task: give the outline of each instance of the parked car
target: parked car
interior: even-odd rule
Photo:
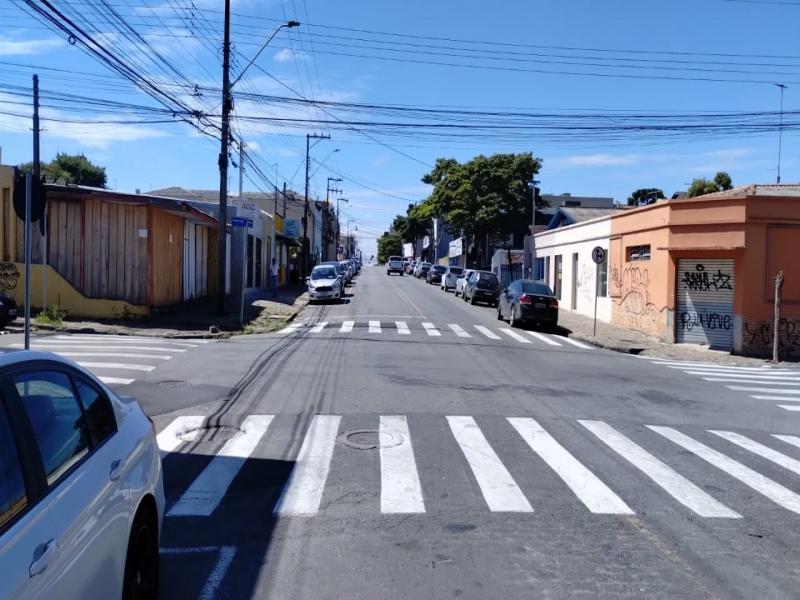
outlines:
[[[387,275],[391,275],[393,273],[398,273],[401,277],[404,271],[403,259],[399,256],[390,256],[386,267],[386,271]]]
[[[346,285],[348,285],[352,282],[353,274],[351,267],[350,269],[350,264],[347,260],[339,261],[339,263],[342,267],[344,271],[344,280]]]
[[[101,600],[112,598],[157,598],[159,579],[159,540],[165,504],[161,459],[153,424],[135,400],[120,398],[89,372],[59,356],[45,352],[0,351],[0,474],[0,598]]]
[[[473,271],[472,269],[465,269],[456,279],[456,281],[454,293],[455,297],[459,297],[460,294],[463,298],[464,289],[469,278]]]
[[[0,293],[0,329],[3,329],[17,318],[18,308],[14,299],[4,293]]]
[[[440,288],[446,292],[450,289],[455,289],[458,277],[463,273],[464,269],[460,267],[455,267],[449,266],[444,274],[442,275],[441,280]]]
[[[317,265],[312,270],[306,281],[308,287],[309,303],[319,300],[335,300],[340,301],[344,295],[344,285],[341,277],[333,265]]]
[[[342,281],[345,285],[348,281],[348,270],[344,267],[340,261],[325,261],[316,266],[333,266],[342,279]]]
[[[481,271],[477,270],[472,272],[465,285],[463,293],[463,299],[473,305],[480,301],[485,302],[492,306],[497,306],[500,290],[500,284],[496,274],[490,271]]]
[[[428,262],[420,262],[416,268],[415,275],[418,279],[426,277],[428,271],[432,265]]]
[[[429,284],[440,283],[443,276],[447,269],[447,267],[439,264],[431,266],[426,275],[426,282]]]
[[[532,280],[518,280],[513,282],[501,292],[498,304],[498,320],[508,320],[512,327],[517,327],[532,323],[550,328],[555,328],[558,321],[558,301],[547,284]]]
[[[418,262],[417,260],[411,260],[408,264],[405,269],[405,272],[410,275],[414,275],[415,270],[417,266]]]

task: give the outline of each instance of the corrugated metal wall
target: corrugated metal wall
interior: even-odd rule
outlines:
[[[716,349],[730,350],[733,342],[734,259],[679,259],[677,275],[676,332],[676,341],[707,344]]]

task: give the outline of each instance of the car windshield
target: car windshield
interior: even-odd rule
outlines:
[[[420,265],[424,268],[430,268],[431,264],[426,262],[424,263],[423,263]]]
[[[454,267],[450,267],[449,272],[456,275],[460,275],[463,273],[463,269],[461,268]]]
[[[432,267],[433,271],[437,272],[438,273],[443,273],[446,271],[446,267],[437,265]]]
[[[336,270],[332,267],[328,267],[326,268],[316,268],[312,270],[310,278],[313,280],[328,279],[335,279],[337,275],[336,274]]]
[[[499,286],[499,281],[497,277],[494,273],[482,272],[479,275],[479,280],[487,282],[491,284],[498,284]]]
[[[540,295],[547,296],[553,296],[553,294],[549,287],[545,283],[529,282],[521,282],[520,286],[523,293]]]

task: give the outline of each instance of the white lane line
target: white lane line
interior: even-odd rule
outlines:
[[[318,512],[329,470],[341,417],[333,415],[315,415],[310,425],[296,460],[291,476],[273,510],[273,514],[280,516],[313,516]]]
[[[532,331],[526,331],[529,335],[547,344],[553,346],[561,346],[561,344],[550,338],[538,332]]]
[[[180,416],[175,419],[157,435],[157,442],[162,455],[168,453],[172,452],[182,443],[188,441],[192,441],[196,438],[200,428],[205,420],[205,416],[190,415],[188,416]]]
[[[230,546],[220,546],[217,561],[215,565],[209,574],[197,600],[213,600],[219,597],[218,592],[224,578],[237,552],[236,547]]]
[[[706,461],[721,470],[790,511],[800,514],[800,496],[785,487],[742,464],[672,428],[668,427],[647,425],[647,427]]]
[[[756,382],[767,381],[788,381],[795,382],[800,381],[800,377],[775,374],[766,374],[736,373],[705,371],[684,371],[688,374],[712,377],[721,377],[735,379],[743,379]]]
[[[496,512],[533,512],[531,505],[482,433],[472,417],[466,416],[448,416],[447,419],[452,432],[464,455],[480,488],[484,498],[490,510]]]
[[[500,340],[501,338],[485,326],[478,325],[474,325],[475,329],[481,333],[485,336],[490,339],[496,340]]]
[[[100,376],[96,377],[102,382],[109,385],[113,384],[122,385],[127,385],[136,380],[134,379],[120,378],[116,377]]]
[[[522,343],[529,344],[532,342],[521,335],[508,328],[501,328],[500,331],[504,333],[510,337]]]
[[[795,398],[791,397],[780,396],[762,395],[752,395],[751,398],[762,400],[779,401],[800,402],[800,397]]]
[[[800,460],[797,460],[766,446],[747,437],[730,431],[708,430],[711,433],[729,441],[751,452],[783,467],[791,471],[796,474],[800,475]]]
[[[467,338],[471,338],[471,335],[468,333],[461,327],[457,324],[448,324],[448,326],[458,337]]]
[[[166,515],[170,517],[189,516],[210,516],[218,506],[232,482],[256,447],[273,419],[273,415],[250,415],[243,421],[240,432],[227,441],[220,451],[197,477]]]
[[[800,448],[800,437],[792,435],[772,434],[772,437],[776,437],[775,438]]]
[[[650,453],[603,421],[579,420],[580,423],[618,454],[640,470],[676,500],[700,516],[718,518],[741,518],[741,516],[718,501]]]
[[[167,338],[151,338],[128,336],[111,336],[103,335],[99,336],[83,335],[60,335],[49,338],[43,338],[42,341],[51,339],[68,341],[73,340],[87,342],[102,343],[106,342],[115,343],[141,343],[159,345],[174,345],[192,348],[197,347],[198,344],[208,344],[207,340],[193,340],[189,342]]]
[[[131,370],[149,372],[155,369],[155,366],[121,363],[90,362],[80,361],[76,361],[78,365],[91,369],[96,369],[109,368],[123,370]]]
[[[327,320],[319,323],[310,329],[311,334],[312,333],[318,333],[322,331],[328,324]]]
[[[52,343],[36,342],[32,344],[32,349],[50,351],[59,353],[58,349],[73,350],[135,350],[151,352],[169,352],[182,353],[188,351],[183,348],[174,348],[170,349],[151,346],[117,345],[100,345],[86,344],[74,342],[70,343]],[[17,347],[21,348],[25,345],[17,343],[9,345],[12,347]]]
[[[573,345],[574,346],[584,349],[594,349],[594,347],[568,337],[564,336],[558,336],[558,339]]]
[[[442,333],[430,322],[422,322],[421,324],[424,329],[429,336],[440,337]]]
[[[517,431],[528,445],[551,467],[592,513],[611,514],[634,514],[624,501],[607,487],[599,478],[590,471],[562,446],[532,418],[508,418],[509,422]]]
[[[777,405],[781,408],[788,411],[792,411],[795,412],[800,411],[800,405]]]
[[[380,450],[381,472],[381,513],[392,514],[425,513],[425,507],[406,416],[380,416],[380,433],[381,445]],[[398,439],[402,442],[397,444]]]
[[[132,358],[152,360],[171,360],[172,357],[167,355],[156,355],[136,353],[99,352],[62,352],[58,352],[59,355],[67,357],[103,357],[107,358],[111,357],[118,358]]]
[[[339,332],[344,333],[351,333],[353,330],[355,323],[355,321],[349,320],[343,322],[339,330]]]
[[[724,386],[727,388],[734,391],[757,392],[764,392],[774,394],[791,394],[796,395],[800,394],[800,389],[788,389],[790,390],[767,388],[761,387],[739,386],[732,386]]]
[[[397,321],[395,322],[397,333],[399,334],[406,335],[410,335],[410,331],[407,322],[403,321]]]
[[[717,378],[712,378],[702,377],[703,380],[712,382],[733,383],[746,383],[770,386],[796,386],[800,385],[800,382],[774,381],[770,381],[750,379]]]
[[[370,322],[369,320],[369,325],[368,332],[371,333],[381,333],[381,322],[372,320]]]
[[[750,371],[757,372],[787,372],[791,373],[792,371],[788,369],[779,369],[768,367],[745,367],[726,365],[719,365],[712,363],[682,362],[680,361],[666,361],[651,359],[652,363],[680,369],[686,368],[693,369],[702,369],[725,370],[739,371],[746,372]]]

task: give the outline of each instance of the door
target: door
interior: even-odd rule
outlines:
[[[676,341],[680,343],[692,343],[707,344],[714,349],[731,350],[733,341],[734,259],[679,259],[677,275],[676,330]]]
[[[557,299],[561,301],[562,275],[562,255],[556,255],[554,262],[554,292]]]
[[[256,238],[255,265],[255,287],[262,287],[262,260],[263,244],[261,238]]]
[[[571,285],[571,307],[572,311],[577,310],[578,266],[578,253],[573,253],[572,256]]]

